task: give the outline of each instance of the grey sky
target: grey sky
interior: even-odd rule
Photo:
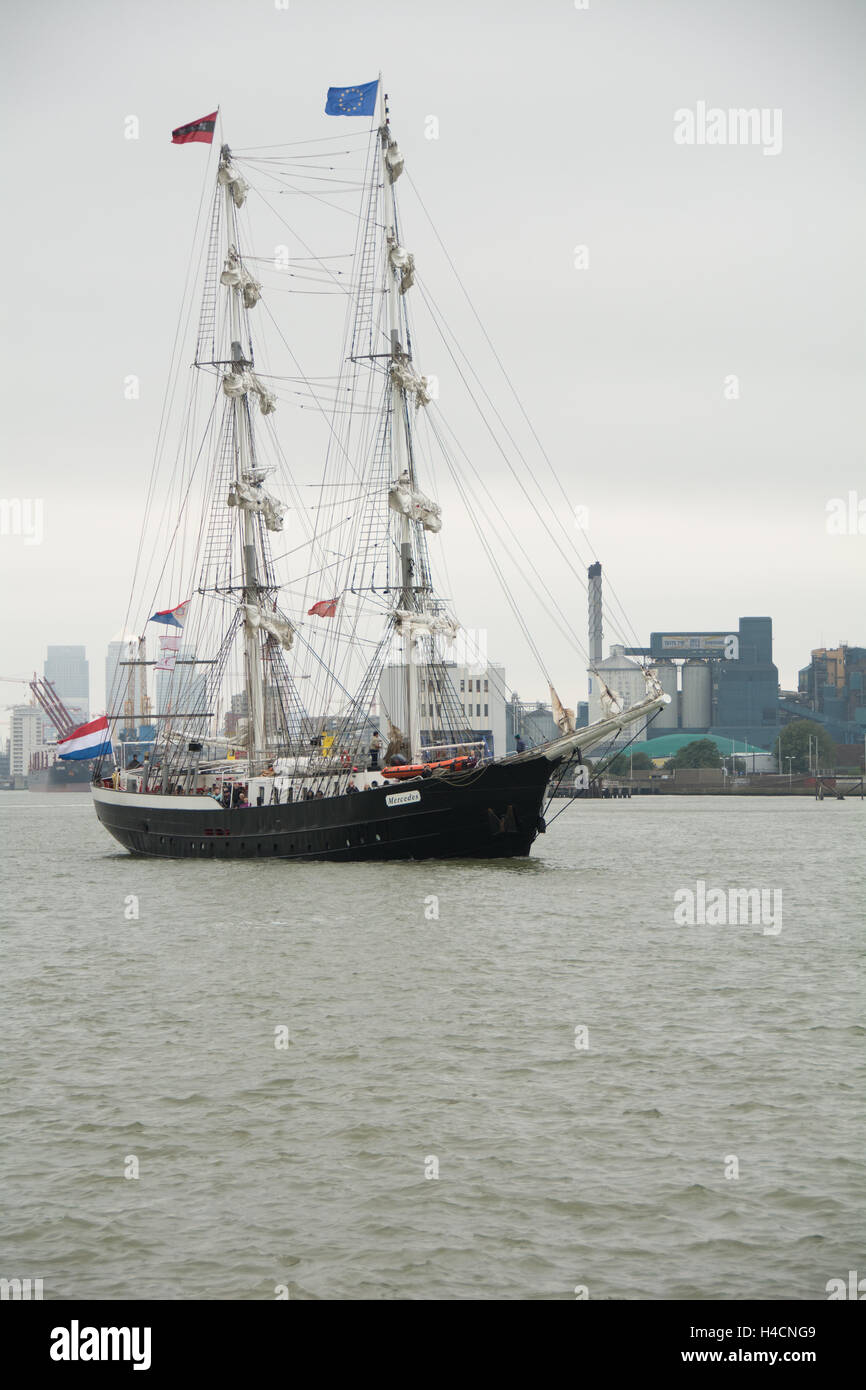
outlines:
[[[864,8],[859,2],[591,0],[587,11],[566,0],[421,4],[291,1],[287,12],[268,0],[53,3],[6,9],[2,103],[5,128],[4,455],[0,497],[44,499],[44,543],[0,537],[4,676],[40,671],[46,643],[86,643],[96,708],[101,708],[104,648],[121,624],[207,150],[170,147],[170,128],[221,105],[226,139],[238,147],[334,134],[335,123],[322,114],[327,85],[371,80],[382,67],[405,160],[573,501],[589,508],[589,538],[642,638],[653,628],[732,627],[740,614],[771,614],[782,684],[791,685],[813,646],[866,641],[862,592],[866,535],[827,535],[827,501],[866,493],[862,453],[864,195],[862,175]],[[493,586],[479,581],[470,546],[448,551],[448,588],[465,623],[489,628],[489,650],[524,696],[547,696],[527,654],[513,647],[513,618]],[[754,146],[676,146],[674,111],[707,106],[782,109],[783,148],[773,157]],[[410,195],[402,203],[407,239],[444,310],[459,324],[466,318],[455,283],[434,281],[442,260]],[[421,345],[422,370],[443,373],[443,408],[452,427],[480,439],[464,403],[450,405],[439,344],[428,335]],[[547,657],[568,704],[585,695],[585,675],[572,652]],[[332,371],[340,341],[297,342],[285,327],[308,371]],[[124,400],[123,379],[140,376],[141,400]],[[140,119],[140,140],[124,140],[124,117]],[[573,589],[578,628],[585,631],[585,594]],[[279,421],[287,453],[295,426],[288,410]],[[425,117],[439,118],[439,140],[425,139]],[[588,247],[589,268],[574,268],[576,245]],[[725,399],[725,379],[739,378],[739,400]]]

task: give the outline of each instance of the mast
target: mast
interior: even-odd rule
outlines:
[[[407,436],[405,391],[396,368],[404,354],[400,339],[401,324],[399,271],[391,260],[391,251],[398,246],[394,175],[386,157],[390,138],[389,114],[381,71],[378,82],[380,165],[384,205],[384,222],[386,233],[384,248],[386,280],[388,291],[391,368],[391,422],[392,458],[398,478],[408,471],[411,487],[415,484],[411,454]],[[410,760],[414,759],[420,748],[420,730],[418,714],[418,693],[413,662],[414,642],[411,626],[403,628],[405,697]],[[413,578],[414,567],[411,522],[405,513],[401,519],[400,545],[401,579],[400,608],[411,612],[416,606]]]
[[[264,750],[265,739],[264,690],[259,630],[244,622],[245,680],[248,708],[249,750],[250,770]],[[236,482],[249,486],[254,480],[250,462],[251,453],[249,392],[245,391],[233,397],[235,441]],[[255,520],[251,511],[239,507],[242,517],[242,540],[241,553],[244,604],[258,607],[259,593]],[[243,286],[231,283],[228,287],[230,310],[232,370],[241,373],[253,365],[245,359],[241,339]],[[238,250],[237,243],[231,234],[236,225],[232,182],[226,176],[224,180],[227,250],[234,246]],[[221,148],[220,168],[228,172],[232,152],[227,144]]]

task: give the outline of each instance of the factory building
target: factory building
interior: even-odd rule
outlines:
[[[837,742],[848,743],[863,739],[866,734],[866,648],[842,644],[834,649],[821,648],[812,650],[810,664],[799,671],[798,680],[798,700],[805,706],[802,717],[809,717],[810,712],[819,716],[819,722],[826,724],[831,735]]]
[[[649,739],[674,730],[700,735],[709,732],[764,749],[772,747],[779,729],[779,694],[778,671],[772,659],[772,620],[768,617],[740,617],[736,631],[672,631],[652,632],[648,648],[626,648],[624,655],[650,661],[664,689],[672,697],[670,705],[650,724],[647,735]]]
[[[672,733],[715,734],[759,748],[772,748],[780,724],[778,672],[772,657],[772,620],[768,617],[741,617],[736,630],[661,631],[652,633],[649,647],[612,646],[609,656],[602,660],[602,566],[597,562],[588,569],[589,721],[594,722],[604,716],[602,682],[629,707],[645,698],[646,686],[642,666],[650,668],[671,701],[638,731],[633,727],[616,741],[622,744],[637,733],[651,739]]]

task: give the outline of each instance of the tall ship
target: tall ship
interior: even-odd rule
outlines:
[[[498,574],[507,520],[440,418],[434,382],[419,370],[412,297],[427,294],[407,245],[396,192],[404,168],[381,79],[328,92],[326,115],[363,119],[363,126],[340,121],[339,134],[236,152],[218,139],[211,151],[212,196],[202,202],[198,313],[186,311],[195,339],[193,371],[183,370],[185,405],[170,448],[163,436],[144,513],[157,522],[150,547],[142,540],[125,628],[142,634],[118,669],[130,690],[153,673],[160,691],[151,708],[127,712],[127,721],[152,724],[153,739],[132,757],[118,756],[116,693],[108,700],[110,736],[95,764],[92,793],[96,814],[107,831],[132,853],[174,858],[365,860],[526,856],[545,826],[545,808],[557,783],[627,728],[641,729],[668,699],[648,669],[646,699],[627,709],[603,686],[604,717],[581,729],[551,686],[558,736],[509,753],[479,730],[481,680],[456,676],[473,668],[469,637],[433,574],[446,518],[434,495],[447,483]],[[321,345],[329,297],[339,305],[343,348],[329,375],[312,377],[283,333]],[[315,248],[296,226],[297,209],[307,200],[319,217],[332,210],[338,233]],[[213,142],[220,116],[216,112],[172,133],[175,144]],[[275,428],[275,408],[286,400],[308,426],[303,440]],[[253,216],[269,209],[286,230],[275,251],[253,227]],[[531,650],[537,647],[512,583],[502,589]],[[307,482],[311,413],[323,441],[313,483]],[[436,447],[447,465],[428,481]],[[479,656],[474,668],[491,682],[495,671]],[[285,286],[295,294],[293,313],[284,313]],[[537,560],[528,554],[525,569],[533,586]]]

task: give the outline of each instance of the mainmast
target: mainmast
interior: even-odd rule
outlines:
[[[414,467],[407,433],[406,396],[400,367],[409,357],[401,342],[401,288],[404,278],[398,264],[401,252],[398,239],[394,183],[402,169],[402,160],[388,154],[397,147],[391,138],[387,100],[380,72],[378,85],[380,162],[384,204],[385,245],[384,249],[389,312],[390,348],[392,458],[398,479],[408,474],[409,487],[415,488]],[[417,681],[413,662],[414,640],[411,625],[404,623],[405,691],[407,731],[411,758],[418,753],[420,746]],[[416,607],[411,517],[404,513],[401,518],[400,545],[401,577],[400,608],[412,612]]]
[[[235,378],[240,377],[243,389],[231,396],[234,415],[236,482],[240,489],[247,489],[261,481],[252,466],[252,448],[249,391],[246,378],[253,365],[245,356],[241,339],[244,281],[238,276],[223,275],[229,293],[231,340],[231,371]],[[248,704],[249,754],[251,768],[264,751],[265,738],[264,683],[258,629],[248,620],[244,623],[245,683]],[[256,608],[259,603],[259,590],[255,518],[251,510],[241,507],[242,539],[241,551],[244,604]],[[235,208],[239,180],[231,163],[231,151],[228,145],[223,145],[220,156],[219,178],[224,185],[228,261],[238,260]]]

